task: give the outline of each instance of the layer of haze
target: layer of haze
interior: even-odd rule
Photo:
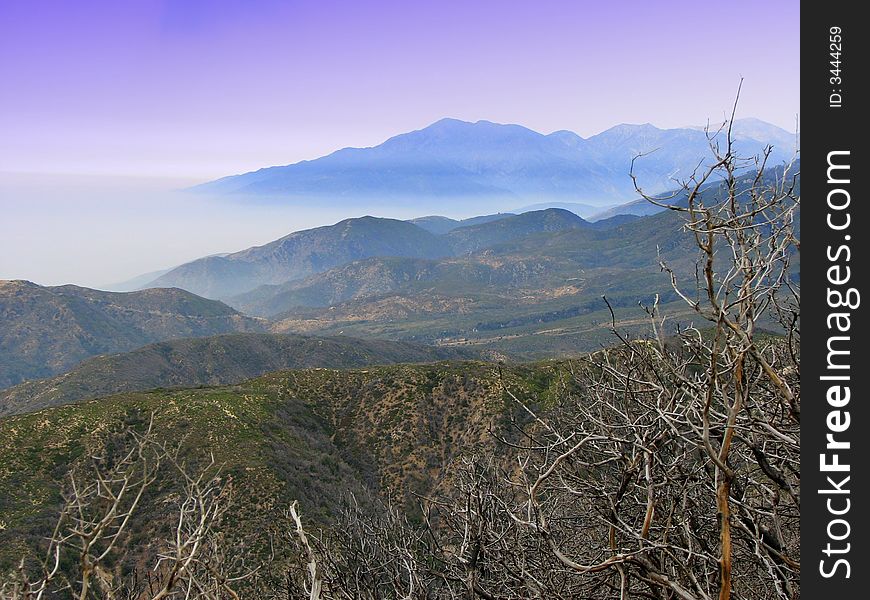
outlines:
[[[105,289],[144,273],[167,268],[207,255],[230,252],[269,242],[293,231],[334,223],[342,219],[370,214],[398,218],[419,216],[418,208],[410,206],[369,206],[356,210],[326,206],[322,202],[281,206],[267,203],[246,202],[173,191],[193,182],[186,180],[126,177],[14,174],[0,173],[0,279],[27,279],[43,285],[75,284]],[[434,212],[434,205],[423,208]]]
[[[270,240],[293,230],[352,216],[317,207],[306,210],[253,207],[171,194],[169,190],[220,176],[317,157],[343,146],[372,146],[397,133],[420,128],[442,117],[521,124],[544,133],[567,128],[587,137],[620,122],[650,122],[661,127],[676,127],[720,119],[729,107],[740,78],[745,78],[740,112],[793,130],[798,110],[798,3],[785,1],[724,3],[559,0],[538,2],[475,1],[408,2],[332,0],[225,0],[55,1],[0,3],[0,187],[0,278],[25,278],[48,284],[70,282],[97,286],[211,253],[230,251]]]

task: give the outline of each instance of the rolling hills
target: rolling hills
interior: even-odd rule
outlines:
[[[28,379],[47,377],[64,371],[82,360],[99,354],[128,351],[152,342],[183,337],[201,337],[224,333],[261,331],[265,328],[260,321],[245,316],[221,302],[205,299],[180,289],[152,289],[125,293],[105,292],[74,286],[43,287],[26,281],[0,281],[0,387],[7,387]]]
[[[537,211],[532,211],[517,215],[481,223],[471,224],[451,230],[444,236],[453,255],[469,254],[486,248],[534,234],[549,233],[584,227],[588,225],[586,221],[572,212],[562,209],[553,208]]]
[[[446,234],[455,229],[471,225],[476,225],[501,219],[510,216],[514,216],[514,213],[497,213],[499,214],[477,216],[459,220],[437,215],[433,215],[411,219],[408,221],[436,235]]]
[[[69,286],[45,288],[24,282],[5,282],[0,289],[1,386],[8,387],[24,380],[53,376],[94,355],[130,351],[146,344],[169,339],[257,331],[412,341],[445,346],[471,346],[517,358],[538,359],[592,350],[606,343],[608,316],[602,294],[631,321],[632,307],[658,297],[664,304],[675,299],[668,276],[661,273],[659,261],[664,258],[681,278],[692,281],[696,251],[680,214],[668,210],[643,217],[619,215],[591,223],[564,209],[548,209],[513,215],[490,215],[462,222],[447,222],[447,233],[435,234],[409,222],[371,217],[344,220],[335,225],[295,233],[267,245],[224,256],[212,256],[175,269],[157,282],[227,292],[243,289],[225,300],[235,308],[176,289],[160,288],[125,294],[102,292]],[[715,181],[702,194],[713,200],[722,189]],[[739,190],[750,184],[754,175],[748,174],[737,181]],[[686,307],[676,303],[673,308],[686,313]],[[794,215],[799,229],[799,211]]]
[[[661,272],[660,260],[665,260],[685,285],[693,286],[697,248],[685,231],[682,214],[666,210],[642,218],[623,214],[590,224],[566,211],[549,210],[509,217],[483,225],[454,229],[444,237],[460,236],[471,244],[466,252],[439,259],[413,259],[377,257],[356,261],[307,278],[275,286],[265,286],[228,300],[243,311],[273,319],[272,331],[294,331],[320,335],[339,334],[413,340],[435,344],[478,347],[501,352],[514,358],[537,359],[588,351],[613,342],[609,332],[610,314],[601,297],[605,295],[618,314],[635,328],[646,326],[637,302],[649,304],[656,298],[672,313],[672,325],[691,318],[688,307],[677,300],[667,274]],[[714,203],[723,189],[714,181],[701,194]],[[737,180],[738,192],[750,184],[754,175],[746,175]],[[542,224],[554,217],[559,225],[549,232]],[[515,230],[515,234],[487,237],[492,231]],[[536,220],[537,228],[522,228],[523,219]],[[795,223],[799,231],[800,211],[795,212]],[[686,201],[678,194],[673,200],[678,204]]]
[[[369,216],[344,220],[334,225],[296,232],[268,244],[221,256],[206,257],[180,266],[157,278],[147,287],[179,287],[206,297],[225,300],[264,285],[280,284],[325,271],[331,268],[369,257],[397,257],[431,259],[467,253],[483,247],[535,233],[582,226],[586,222],[570,212],[558,208],[494,218],[485,217],[468,220],[464,226],[449,229],[446,233],[437,235],[411,222]]]
[[[613,219],[610,223],[588,224],[572,214],[573,226],[550,232],[530,233],[464,254],[441,259],[373,258],[356,261],[304,279],[275,286],[265,286],[228,300],[243,312],[273,319],[272,330],[376,337],[485,348],[516,357],[537,359],[592,350],[609,341],[609,317],[601,296],[606,295],[613,305],[631,315],[640,299],[649,303],[658,292],[664,302],[673,299],[670,283],[658,266],[659,252],[682,272],[689,272],[695,254],[683,231],[680,215],[668,212],[641,219]],[[513,216],[488,225],[509,224]],[[473,242],[486,238],[472,234],[466,238]]]
[[[402,256],[432,258],[449,254],[449,250],[439,237],[409,222],[367,216],[362,218],[346,219],[334,225],[292,233],[268,244],[221,256],[206,257],[175,268],[151,282],[147,287],[180,287],[205,297],[224,298],[250,290],[259,285],[282,282],[316,273],[341,264],[371,256]]]
[[[665,259],[680,277],[692,279],[696,251],[680,214],[669,210],[646,216],[618,215],[591,223],[569,211],[555,208],[512,215],[488,215],[463,221],[430,218],[425,222],[447,232],[435,234],[412,222],[372,217],[348,219],[331,226],[297,232],[260,247],[194,261],[164,274],[153,283],[228,295],[225,304],[175,288],[155,288],[129,293],[111,293],[70,286],[46,288],[18,280],[0,284],[0,387],[59,374],[84,359],[101,354],[126,352],[153,342],[234,332],[259,332],[343,335],[453,346],[473,346],[520,358],[537,359],[592,350],[601,344],[608,319],[601,296],[605,295],[616,309],[626,309],[659,296],[661,303],[674,300],[668,276],[661,273],[660,260]],[[711,182],[702,194],[714,202],[722,190],[719,182]],[[751,172],[737,180],[738,192],[755,179]],[[799,230],[800,211],[795,212],[795,224]],[[678,193],[673,202],[686,202]],[[776,168],[768,176],[778,177]]]
[[[0,391],[0,417],[126,392],[144,391],[156,388],[211,386],[234,384],[268,372],[286,369],[319,368],[346,368],[399,363],[414,363],[476,358],[476,353],[469,349],[425,346],[417,344],[379,340],[364,340],[346,337],[321,338],[292,335],[245,333],[219,335],[203,338],[172,340],[148,345],[130,352],[96,357],[86,360],[66,373],[46,379],[29,381]]]

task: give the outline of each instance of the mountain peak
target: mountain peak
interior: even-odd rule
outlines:
[[[650,123],[635,124],[627,123],[623,123],[614,126],[590,138],[590,140],[595,139],[601,139],[611,137],[625,138],[645,135],[656,134],[666,131],[658,128]]]
[[[28,280],[20,279],[0,279],[0,286],[12,288],[26,288],[30,287],[35,288],[40,286]]]
[[[423,129],[438,128],[458,127],[471,126],[475,124],[473,122],[451,117],[443,117]]]
[[[558,140],[567,145],[575,147],[578,146],[585,141],[582,137],[575,133],[568,130],[558,130],[547,135],[548,138]]]
[[[493,139],[489,136],[500,138],[504,136],[523,135],[545,137],[541,134],[523,126],[514,124],[504,124],[486,120],[478,120],[473,122],[447,117],[439,120],[421,129],[391,137],[386,141],[385,145],[395,140],[401,140],[427,138],[431,136],[442,137],[464,136],[463,141],[470,141],[484,139]]]

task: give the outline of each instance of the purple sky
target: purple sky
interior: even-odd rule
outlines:
[[[792,130],[798,110],[798,2],[584,1],[335,1],[252,0],[34,1],[0,2],[0,171],[156,176],[198,180],[319,156],[340,147],[374,145],[395,134],[424,126],[444,116],[518,123],[543,132],[566,128],[588,136],[620,122],[650,122],[666,128],[719,119],[728,108],[741,76],[745,79],[740,115],[755,116]]]

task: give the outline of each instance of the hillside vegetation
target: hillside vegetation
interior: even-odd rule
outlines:
[[[548,209],[494,219],[470,219],[462,226],[437,235],[411,222],[369,216],[344,220],[334,225],[295,232],[268,244],[221,256],[210,256],[180,266],[150,282],[149,287],[179,287],[203,296],[224,300],[264,285],[273,285],[303,278],[351,262],[371,257],[438,258],[468,253],[480,248],[532,234],[582,226],[586,222],[569,211],[558,209]]]
[[[205,299],[180,289],[152,289],[126,293],[106,292],[75,286],[44,287],[25,281],[0,281],[0,388],[7,387],[28,379],[46,377],[62,372],[86,358],[100,354],[128,351],[152,342],[183,337],[201,337],[232,332],[254,332],[264,330],[262,322],[245,316],[221,302]]]
[[[349,491],[383,493],[413,512],[417,504],[413,493],[428,494],[443,483],[445,468],[458,454],[495,443],[488,431],[489,424],[503,422],[514,409],[505,394],[506,387],[521,396],[545,399],[565,386],[565,364],[507,367],[467,362],[388,366],[342,371],[316,369],[278,372],[234,386],[202,389],[123,394],[0,420],[0,489],[4,489],[0,510],[0,573],[12,567],[23,553],[31,553],[53,526],[65,474],[97,453],[112,433],[127,425],[142,430],[153,413],[154,428],[168,444],[181,444],[187,460],[196,461],[211,453],[222,466],[224,477],[232,479],[236,495],[232,511],[232,531],[258,552],[265,552],[269,533],[284,525],[269,521],[292,500],[299,500],[305,513],[316,522],[328,523],[341,497]],[[148,508],[134,525],[133,540],[156,539],[171,505],[173,487],[168,484],[148,497]]]
[[[211,386],[233,384],[267,372],[293,368],[346,368],[380,364],[430,362],[439,360],[476,358],[476,353],[471,349],[425,346],[411,343],[380,340],[366,340],[344,337],[322,338],[294,335],[248,333],[244,334],[227,334],[203,338],[174,340],[147,345],[131,352],[90,358],[66,373],[48,379],[28,381],[0,392],[0,416],[23,413],[122,392],[142,391],[160,388]]]

